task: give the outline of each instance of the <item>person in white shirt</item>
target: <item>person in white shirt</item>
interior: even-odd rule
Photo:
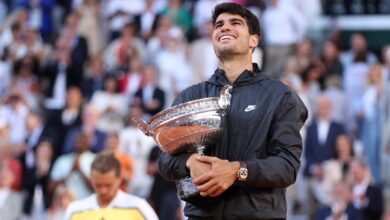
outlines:
[[[301,41],[306,31],[306,23],[305,18],[296,6],[285,3],[280,0],[271,0],[269,4],[262,15],[262,24],[264,28],[264,34],[266,54],[265,63],[265,72],[269,74],[275,78],[279,78],[282,72],[283,65],[287,57],[293,53],[296,45]]]
[[[120,175],[120,164],[113,154],[104,152],[98,155],[92,164],[91,169],[91,182],[94,189],[95,193],[84,199],[73,202],[67,207],[64,220],[98,219],[122,219],[157,220],[158,218],[151,206],[143,199],[139,197],[125,193],[119,189],[121,180]]]

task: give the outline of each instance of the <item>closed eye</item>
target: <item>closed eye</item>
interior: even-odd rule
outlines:
[[[223,23],[221,22],[219,22],[215,24],[215,28],[219,28],[222,27]]]

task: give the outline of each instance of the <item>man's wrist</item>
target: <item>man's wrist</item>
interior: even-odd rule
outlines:
[[[243,161],[236,162],[238,163],[238,169],[236,171],[236,180],[243,182],[247,180],[248,176],[248,168],[247,163]]]

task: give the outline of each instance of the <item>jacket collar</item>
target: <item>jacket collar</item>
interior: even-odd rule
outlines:
[[[242,72],[233,84],[233,85],[240,86],[251,84],[265,79],[269,79],[268,75],[261,72],[260,69],[256,63],[253,63],[253,71],[245,70]],[[219,68],[215,70],[215,73],[206,81],[208,82],[217,85],[222,85],[231,84],[227,78],[224,70]]]

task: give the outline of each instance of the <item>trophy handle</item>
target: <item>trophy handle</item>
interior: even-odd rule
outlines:
[[[153,133],[150,128],[149,124],[148,124],[143,120],[137,117],[131,117],[131,121],[146,135],[148,136],[152,136],[153,134]]]
[[[231,95],[230,93],[233,87],[229,85],[225,85],[222,89],[220,93],[220,96],[218,100],[218,105],[223,109],[227,109],[230,105]]]

